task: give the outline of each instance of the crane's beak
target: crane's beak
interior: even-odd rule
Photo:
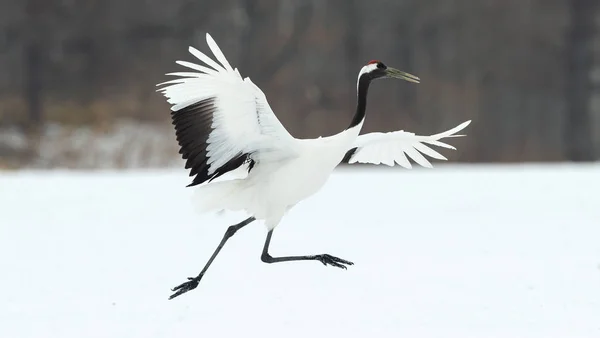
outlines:
[[[400,79],[415,83],[420,83],[420,79],[417,76],[389,67],[385,70],[387,77]]]

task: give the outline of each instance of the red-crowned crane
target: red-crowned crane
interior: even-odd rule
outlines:
[[[440,142],[442,138],[461,136],[456,134],[468,125],[467,121],[447,131],[429,136],[420,136],[404,131],[358,135],[365,119],[368,88],[373,79],[394,78],[419,83],[418,77],[387,66],[379,61],[371,61],[359,71],[357,83],[357,103],[355,115],[346,129],[332,136],[313,139],[296,139],[286,130],[272,111],[264,94],[248,77],[244,78],[229,63],[211,36],[207,34],[205,39],[217,62],[191,46],[188,51],[206,65],[200,65],[183,61],[175,62],[196,72],[168,73],[179,78],[159,84],[159,90],[171,105],[172,121],[182,156],[186,161],[186,169],[191,168],[190,176],[195,176],[190,186],[197,186],[194,195],[195,203],[202,211],[243,210],[252,216],[239,223],[228,227],[223,238],[199,275],[174,288],[171,299],[195,288],[228,239],[240,229],[257,219],[264,221],[268,231],[260,260],[267,263],[307,260],[313,260],[343,269],[352,262],[327,254],[279,257],[272,257],[268,251],[273,231],[287,211],[301,201],[316,193],[325,183],[332,172],[341,162],[383,164],[392,166],[396,163],[406,168],[412,168],[406,154],[421,166],[432,167],[423,154],[442,161],[447,159],[425,144],[453,149],[450,145]],[[244,178],[211,182],[212,180],[236,169],[248,171]]]

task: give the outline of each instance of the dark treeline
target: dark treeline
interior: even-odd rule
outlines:
[[[464,162],[594,160],[600,157],[600,0],[389,0],[371,1],[349,0],[312,1],[276,0],[127,0],[0,0],[0,128],[15,127],[32,135],[49,121],[71,125],[108,125],[122,118],[168,123],[168,107],[154,85],[167,79],[163,74],[180,69],[175,60],[195,61],[186,51],[189,44],[207,52],[205,33],[210,31],[231,63],[263,89],[277,115],[296,137],[313,137],[332,134],[347,126],[354,111],[357,72],[368,60],[379,59],[391,66],[414,73],[423,80],[419,85],[388,80],[375,83],[370,93],[366,131],[404,129],[420,133],[436,133],[471,118],[474,122],[468,129],[469,139],[457,141],[461,151],[455,157]]]

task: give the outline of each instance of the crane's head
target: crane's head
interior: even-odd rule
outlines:
[[[366,76],[370,80],[382,78],[395,78],[405,80],[410,82],[419,83],[420,79],[416,76],[399,70],[394,68],[388,67],[380,61],[376,60],[370,60],[361,70],[359,74],[359,80],[362,76]]]

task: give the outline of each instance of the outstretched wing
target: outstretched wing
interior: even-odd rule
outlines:
[[[233,69],[211,36],[207,33],[206,40],[218,63],[192,46],[188,51],[207,66],[177,60],[178,64],[198,72],[179,72],[166,74],[180,78],[159,84],[164,87],[159,90],[171,105],[171,114],[182,156],[186,161],[186,169],[191,167],[190,176],[197,175],[189,186],[197,185],[213,179],[246,163],[249,163],[249,171],[259,161],[274,161],[294,155],[295,140],[283,126],[272,111],[263,92],[248,78],[243,79],[237,69]]]
[[[437,146],[450,149],[455,149],[454,147],[445,143],[438,141],[444,138],[465,136],[463,135],[454,135],[469,125],[471,121],[469,120],[445,132],[429,136],[421,136],[411,133],[403,131],[399,131],[384,133],[370,133],[359,136],[355,141],[352,148],[346,154],[342,162],[353,163],[360,163],[383,164],[393,167],[396,163],[405,168],[410,169],[412,166],[407,156],[423,167],[432,168],[431,163],[422,155],[424,154],[435,159],[442,160],[447,159],[427,145]]]

